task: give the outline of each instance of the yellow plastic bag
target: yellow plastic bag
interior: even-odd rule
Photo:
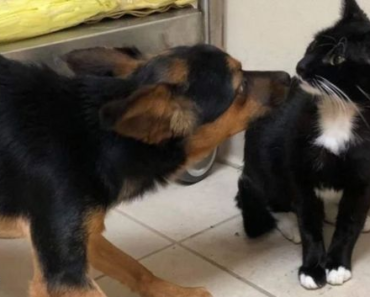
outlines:
[[[41,35],[74,26],[89,21],[95,21],[100,20],[106,17],[120,17],[127,13],[138,16],[144,16],[154,12],[159,12],[164,11],[173,6],[181,7],[197,1],[191,0],[0,0],[0,43],[8,42]]]
[[[0,42],[6,42],[31,37],[59,30],[79,24],[99,13],[106,13],[115,10],[118,6],[117,0],[0,0]]]
[[[144,17],[157,12],[163,12],[167,11],[172,8],[180,8],[191,5],[196,6],[197,2],[196,0],[117,0],[118,6],[114,11],[98,15],[91,18],[88,22],[94,22],[99,21],[105,17],[114,18],[119,18],[127,14],[132,15],[138,17]]]

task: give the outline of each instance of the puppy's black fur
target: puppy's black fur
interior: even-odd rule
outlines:
[[[155,187],[156,184],[164,184],[169,177],[185,166],[194,153],[192,138],[197,136],[201,141],[196,145],[212,149],[228,136],[233,127],[246,127],[250,119],[260,116],[270,109],[275,98],[272,84],[265,97],[249,99],[254,86],[244,87],[249,74],[243,73],[240,64],[223,52],[211,46],[199,45],[192,47],[175,48],[135,66],[132,73],[125,79],[102,77],[83,77],[69,78],[61,76],[43,66],[26,65],[0,57],[0,219],[16,219],[21,218],[29,223],[31,237],[48,291],[52,295],[62,288],[86,288],[92,285],[87,275],[87,246],[89,217],[92,213],[105,212],[121,201],[132,199]],[[206,126],[212,128],[234,103],[240,107],[232,112],[241,117],[243,122],[224,121],[225,136],[219,129],[217,138],[213,143],[212,135],[204,135],[198,130]],[[103,57],[97,67],[109,68],[116,65]],[[260,108],[250,112],[248,105],[251,100],[260,100]],[[140,52],[124,50],[123,54],[136,58],[141,57]],[[287,88],[286,82],[273,80],[277,88]],[[85,72],[103,74],[94,70],[90,60]],[[280,75],[271,73],[272,80]]]

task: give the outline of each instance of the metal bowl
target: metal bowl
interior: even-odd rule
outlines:
[[[180,182],[188,184],[193,184],[199,182],[208,176],[215,162],[217,154],[217,149],[215,149],[211,154],[201,161],[197,163],[190,168],[185,171],[185,172],[179,179]]]

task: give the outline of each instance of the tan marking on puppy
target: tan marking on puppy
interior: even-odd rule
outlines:
[[[242,71],[240,70],[242,70],[242,66],[241,62],[237,60],[230,56],[227,58],[227,62],[228,66],[232,72]]]
[[[167,78],[166,82],[174,84],[180,84],[186,82],[188,78],[189,70],[187,64],[185,60],[177,59],[175,59],[171,64],[167,74]]]
[[[97,210],[93,210],[86,216],[84,224],[86,229],[89,236],[92,234],[100,234],[104,232],[105,230],[105,221],[106,213],[107,212],[102,209],[95,209]]]
[[[127,178],[123,181],[118,197],[118,201],[119,203],[128,199],[132,198],[140,194],[141,188],[141,179],[139,178],[133,179],[135,178]]]
[[[245,97],[239,96],[225,113],[215,121],[200,127],[194,134],[194,135],[189,138],[187,146],[187,166],[201,160],[208,155],[219,145],[228,138],[248,128],[248,122],[263,115],[270,109],[253,98],[246,99]]]
[[[242,66],[241,62],[238,61],[231,57],[228,57],[227,62],[229,69],[233,76],[232,83],[234,90],[237,90],[240,86],[242,82],[243,77]]]
[[[135,70],[139,68],[144,62],[132,59],[127,59],[127,61],[120,61],[118,66],[114,69],[114,74],[122,78],[125,78],[132,74]]]
[[[118,101],[107,105],[103,111],[106,117],[112,117],[111,114],[117,113],[117,110],[123,109],[116,120],[114,128],[119,134],[137,139],[150,144],[158,144],[167,139],[174,137],[182,137],[190,134],[194,129],[196,122],[195,106],[191,101],[184,98],[175,98],[171,91],[164,84],[152,87],[148,87],[138,91],[126,101],[131,102],[127,106],[121,107],[122,102]]]
[[[23,219],[19,218],[0,217],[0,238],[10,239],[21,238],[25,237],[27,234],[28,226],[27,222]]]

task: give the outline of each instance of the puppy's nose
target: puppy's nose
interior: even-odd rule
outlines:
[[[290,86],[291,82],[291,75],[290,77],[289,73],[282,71],[278,71],[280,72],[274,72],[274,74],[273,76],[276,82],[283,85],[288,86]]]

